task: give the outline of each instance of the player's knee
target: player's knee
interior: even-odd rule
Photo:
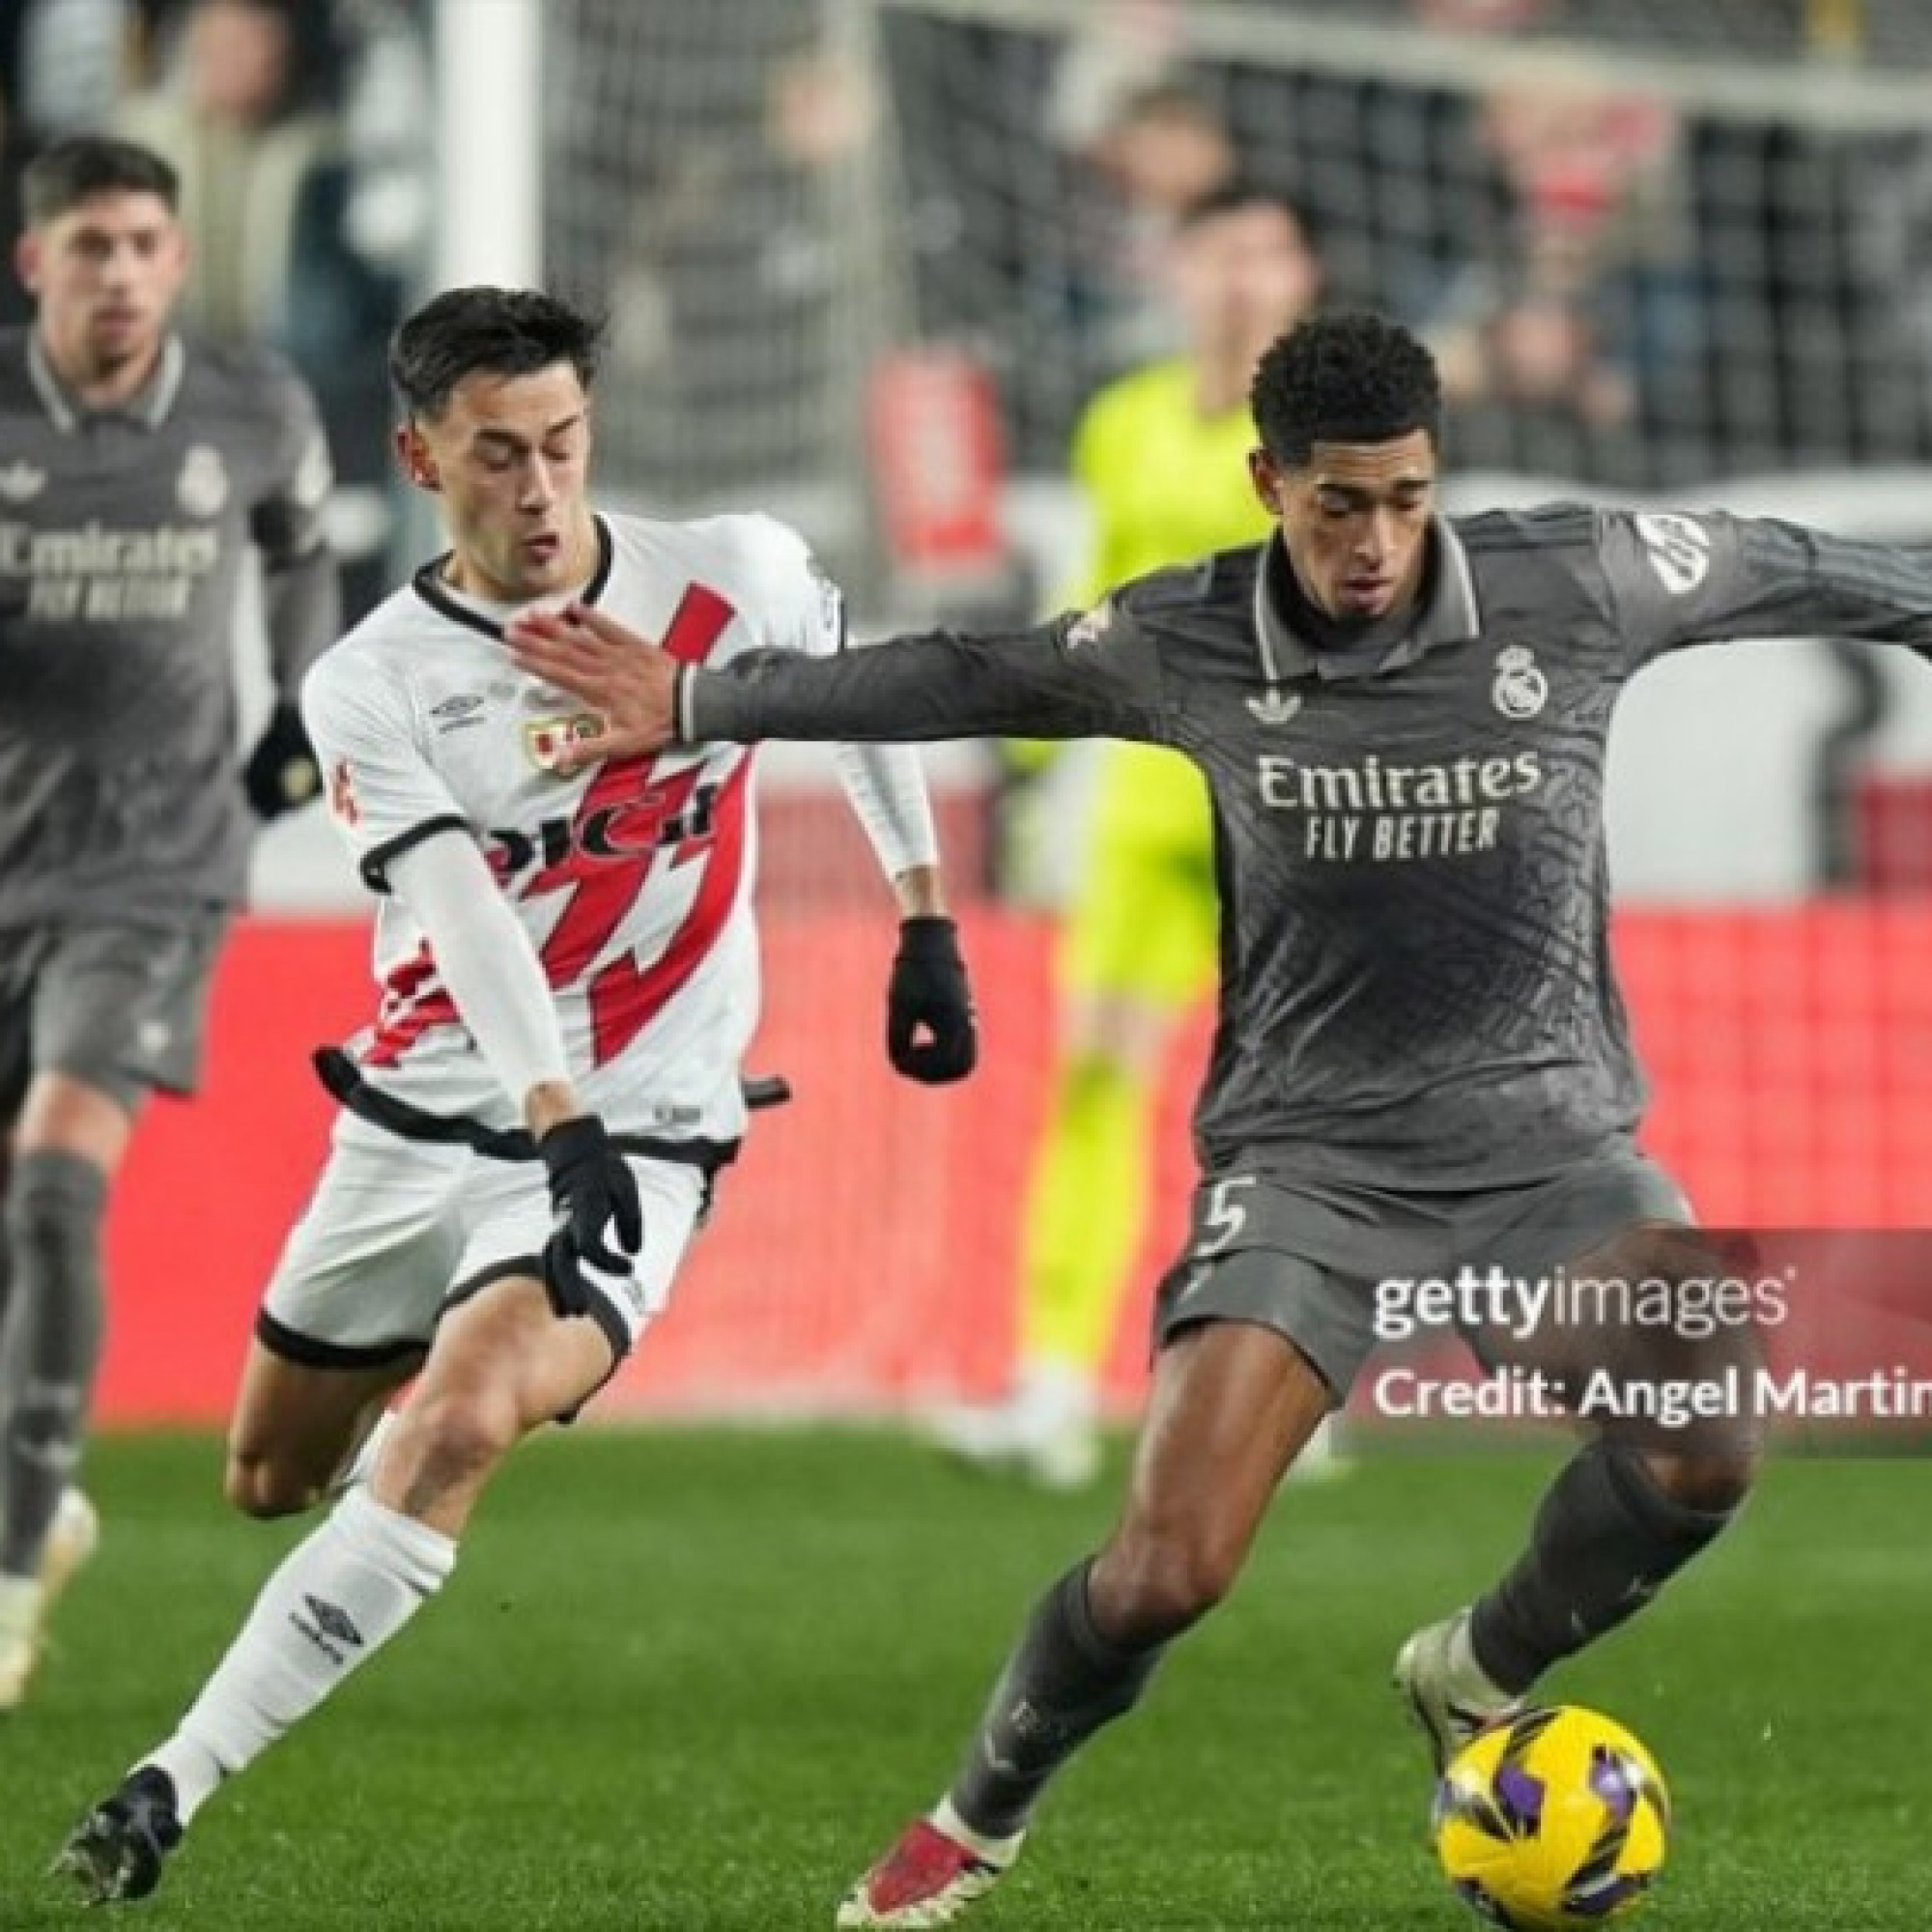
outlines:
[[[400,1412],[393,1435],[382,1459],[386,1472],[397,1472],[404,1488],[433,1493],[471,1487],[481,1481],[511,1449],[524,1430],[514,1393],[485,1386],[424,1390]]]
[[[67,1279],[82,1271],[90,1280],[95,1278],[106,1196],[106,1176],[95,1163],[66,1151],[36,1149],[15,1160],[7,1192],[5,1223],[9,1241]]]
[[[1754,1482],[1762,1453],[1756,1441],[1741,1436],[1735,1440],[1700,1446],[1697,1450],[1678,1453],[1654,1450],[1645,1452],[1644,1462],[1660,1492],[1679,1508],[1716,1515],[1730,1515],[1743,1505]]]
[[[1240,1549],[1225,1540],[1196,1531],[1142,1536],[1127,1535],[1118,1540],[1096,1571],[1093,1585],[1097,1614],[1113,1634],[1139,1642],[1162,1641],[1189,1628],[1217,1605],[1231,1590],[1240,1569]]]

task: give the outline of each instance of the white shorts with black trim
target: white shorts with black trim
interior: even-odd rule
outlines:
[[[330,1154],[303,1214],[290,1233],[258,1314],[256,1335],[272,1353],[315,1367],[374,1367],[417,1357],[427,1349],[442,1310],[497,1279],[513,1274],[535,1276],[554,1220],[542,1164],[487,1157],[467,1148],[404,1140],[345,1111],[336,1122]],[[707,1204],[709,1181],[698,1166],[664,1159],[631,1156],[642,1205],[643,1241],[629,1270],[621,1276],[585,1268],[594,1295],[592,1314],[621,1358],[667,1304],[675,1272]]]

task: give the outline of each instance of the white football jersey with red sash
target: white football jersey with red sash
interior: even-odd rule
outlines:
[[[384,603],[319,662],[303,687],[303,711],[326,775],[327,806],[373,891],[386,894],[386,864],[418,840],[452,826],[473,833],[536,950],[559,1010],[573,1079],[583,1101],[617,1130],[672,1139],[735,1140],[744,1125],[739,1065],[756,1021],[761,986],[751,897],[756,855],[750,748],[722,743],[607,762],[566,779],[556,769],[560,749],[593,725],[580,701],[523,672],[507,655],[500,627],[511,611],[460,599],[442,582],[440,561]],[[719,667],[750,648],[833,653],[843,641],[842,601],[793,530],[760,514],[678,524],[601,514],[599,570],[581,597],[688,663]],[[381,1001],[376,1022],[350,1048],[370,1085],[417,1108],[509,1128],[517,1114],[463,1026],[419,928],[399,901],[383,898],[374,942]]]

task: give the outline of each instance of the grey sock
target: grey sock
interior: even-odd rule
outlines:
[[[1503,1579],[1473,1605],[1469,1636],[1477,1662],[1500,1689],[1515,1695],[1524,1690],[1549,1666],[1631,1617],[1725,1528],[1733,1513],[1689,1509],[1664,1494],[1638,1453],[1628,1445],[1598,1439],[1582,1449],[1560,1472],[1539,1507],[1528,1548]]]
[[[35,1150],[17,1158],[10,1179],[5,1209],[6,1243],[11,1259],[14,1288],[0,1360],[0,1573],[35,1575],[54,1511],[77,1463],[104,1326],[100,1244],[107,1179],[94,1163],[64,1152]]]
[[[1166,1646],[1128,1650],[1108,1642],[1094,1628],[1087,1596],[1088,1560],[1081,1563],[1050,1588],[1037,1606],[993,1692],[968,1754],[949,1795],[961,1819],[979,1834],[1004,1838],[1023,1829],[1047,1781],[1091,1735],[1137,1702]]]

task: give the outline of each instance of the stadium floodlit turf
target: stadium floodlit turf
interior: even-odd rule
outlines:
[[[325,1712],[209,1804],[155,1900],[123,1910],[139,1932],[238,1928],[823,1928],[852,1874],[941,1786],[1004,1647],[1037,1588],[1098,1536],[1113,1495],[1044,1498],[968,1478],[899,1436],[853,1432],[601,1432],[583,1427],[530,1445],[492,1493],[445,1594]],[[1005,1928],[1265,1927],[1371,1932],[1474,1925],[1439,1883],[1424,1838],[1429,1778],[1384,1680],[1399,1638],[1465,1596],[1512,1548],[1555,1452],[1374,1461],[1335,1486],[1285,1492],[1236,1597],[1176,1652],[1142,1712],[1102,1739],[1056,1788],[1021,1866],[968,1922]],[[1922,1463],[1784,1461],[1773,1466],[1744,1526],[1646,1619],[1561,1676],[1562,1694],[1610,1709],[1651,1742],[1672,1781],[1679,1821],[1671,1866],[1637,1925],[1690,1932],[1875,1931],[1927,1926],[1926,1726],[1932,1568]],[[87,1472],[106,1525],[102,1553],[73,1588],[35,1697],[0,1735],[0,1925],[73,1924],[79,1903],[43,1872],[66,1827],[175,1718],[296,1527],[250,1525],[221,1510],[212,1437],[121,1436],[96,1446]]]

